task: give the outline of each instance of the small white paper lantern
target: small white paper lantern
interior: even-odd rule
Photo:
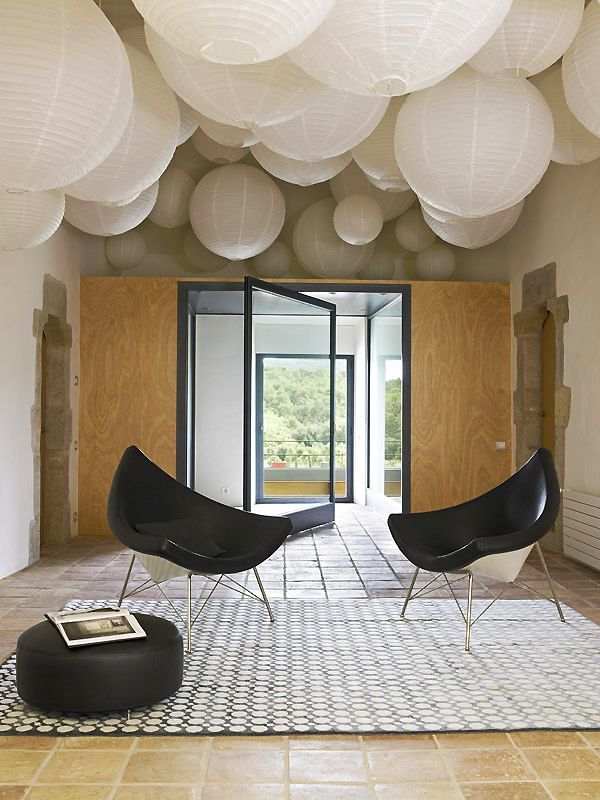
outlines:
[[[92,201],[84,201],[68,196],[66,200],[65,219],[76,228],[92,235],[105,236],[112,236],[120,234],[132,229],[138,225],[148,216],[154,205],[158,194],[159,184],[156,182],[145,190],[131,203],[119,206],[108,206]]]
[[[571,112],[566,102],[562,79],[561,65],[557,63],[544,72],[534,77],[531,81],[541,93],[548,104],[553,115],[555,135],[551,156],[552,160],[559,163],[576,165],[590,162],[600,156],[600,139],[583,126]]]
[[[356,194],[343,198],[336,206],[333,217],[333,223],[338,236],[348,243],[354,245],[362,245],[373,241],[380,233],[384,223],[383,213],[377,201],[365,194]]]
[[[436,240],[436,236],[425,220],[419,206],[415,206],[401,215],[396,222],[395,233],[397,240],[401,246],[410,251],[417,252],[424,250],[431,246]]]
[[[584,6],[584,0],[513,0],[511,7],[503,22],[493,35],[468,62],[472,67],[485,74],[525,77],[537,74],[551,65],[562,56],[573,40],[580,25]]]
[[[563,83],[567,105],[579,122],[595,135],[600,137],[600,2],[593,0],[585,9],[581,26],[572,44],[563,57],[562,66]]]
[[[390,193],[377,188],[368,180],[365,175],[355,162],[351,162],[343,171],[330,180],[330,185],[333,196],[339,202],[345,197],[357,194],[365,194],[376,200],[382,211],[384,220],[388,221],[397,217],[409,208],[415,202],[416,196],[412,190],[401,192]]]
[[[281,277],[288,273],[293,266],[294,262],[294,258],[292,253],[288,247],[281,241],[275,241],[271,246],[261,253],[254,257],[253,262],[256,272],[259,276],[267,278],[276,278]]]
[[[375,242],[375,249],[368,263],[360,272],[358,277],[363,280],[390,280],[394,275],[396,266],[393,252],[388,248],[384,244],[380,239]]]
[[[333,222],[333,216],[337,202],[332,198],[325,198],[308,207],[301,215],[293,230],[293,248],[298,261],[310,273],[321,278],[340,278],[353,276],[366,266],[372,256],[375,246],[373,242],[365,245],[351,245],[345,242],[337,235]]]
[[[49,6],[48,0],[3,0],[0,6],[0,188],[37,191],[59,187],[76,180],[95,167],[111,152],[125,129],[132,108],[133,94],[129,64],[122,44],[112,26],[92,0],[74,0]]]
[[[420,197],[433,206],[464,217],[481,217],[514,205],[528,194],[538,183],[548,166],[554,135],[553,121],[549,107],[537,89],[527,79],[484,76],[469,67],[464,67],[440,84],[410,96],[399,111],[396,129],[396,156],[401,170],[410,185]]]
[[[151,59],[132,46],[126,45],[133,78],[134,94],[134,106],[127,128],[115,148],[101,164],[78,181],[66,187],[67,194],[82,200],[110,203],[132,196],[145,189],[158,179],[172,158],[178,141],[180,126],[179,110],[175,96],[163,80]]]
[[[261,142],[251,147],[251,152],[255,159],[267,172],[284,181],[301,186],[310,186],[328,180],[337,174],[349,164],[352,156],[348,153],[314,162],[303,161],[283,156],[271,150]]]
[[[331,8],[334,0],[217,0],[134,0],[136,6],[147,22],[156,32],[174,46],[194,56],[200,56],[211,62],[231,64],[249,64],[266,61],[278,57],[299,43],[317,28]]]
[[[115,268],[122,271],[126,271],[134,268],[142,262],[146,254],[147,249],[145,240],[142,234],[136,230],[131,230],[122,234],[114,236],[108,237],[105,242],[105,255],[108,262]]]
[[[360,94],[373,94],[383,96],[401,95],[428,87],[438,82],[454,71],[479,50],[501,24],[511,4],[510,0],[361,0],[336,0],[334,7],[321,26],[291,53],[291,57],[306,71],[325,84]]]
[[[34,247],[42,243],[52,236],[59,226],[63,218],[65,206],[65,199],[64,194],[56,190],[51,190],[39,192],[10,192],[0,188],[0,251],[8,251],[24,249]]]
[[[217,122],[197,112],[195,112],[200,127],[208,137],[219,144],[236,148],[248,147],[257,143],[259,138],[250,130]]]
[[[282,194],[270,176],[257,168],[248,165],[235,164],[216,168],[203,177],[193,193],[190,205],[190,219],[195,235],[208,249],[230,260],[240,260],[255,257],[272,244],[280,233],[285,217],[285,204]]]
[[[524,200],[512,207],[485,217],[467,219],[446,213],[438,214],[442,219],[436,218],[437,210],[425,205],[422,211],[424,220],[434,233],[446,242],[464,248],[473,249],[485,246],[499,239],[512,229],[519,217],[524,205]]]
[[[184,250],[185,256],[188,262],[188,271],[196,273],[205,274],[219,272],[229,264],[229,260],[209,250],[198,240],[191,228],[186,234],[184,240]]]
[[[399,169],[395,154],[394,138],[397,115],[405,98],[392,98],[388,108],[380,123],[370,135],[352,149],[352,155],[355,161],[373,184],[379,189],[394,191],[404,191],[410,188]]]
[[[256,129],[260,141],[272,150],[282,155],[306,161],[315,161],[340,155],[351,149],[371,133],[383,117],[389,102],[387,98],[361,97],[331,88],[327,88],[322,90],[314,101],[298,115],[285,122]]]
[[[240,160],[249,152],[249,148],[239,147],[233,147],[221,144],[212,139],[200,128],[190,137],[196,150],[207,160],[219,165],[232,164]]]
[[[416,260],[416,266],[417,272],[422,279],[433,281],[447,280],[453,274],[455,266],[455,259],[454,254],[448,245],[438,242],[436,242],[425,250],[420,251],[417,255]]]
[[[195,188],[195,183],[187,173],[176,167],[168,167],[159,180],[157,199],[148,217],[155,224],[165,228],[174,228],[186,224],[189,220],[189,206],[191,197]]]

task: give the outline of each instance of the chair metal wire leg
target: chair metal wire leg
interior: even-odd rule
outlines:
[[[469,572],[468,579],[468,599],[466,621],[466,627],[465,648],[466,652],[470,650],[470,639],[472,611],[472,598],[473,578],[473,574]]]
[[[536,550],[544,571],[553,599],[553,601],[557,609],[561,623],[566,621],[563,613],[562,608],[555,591],[553,582],[549,573],[539,542],[536,542]]]
[[[269,616],[271,622],[275,622],[275,618],[273,612],[260,576],[256,567],[253,568],[255,577],[257,581],[263,600],[268,612]]]
[[[192,649],[192,574],[191,572],[187,574],[187,619],[186,623],[187,637],[187,653],[191,655]]]
[[[135,558],[135,553],[131,559],[131,560],[126,576],[120,596],[119,595],[118,606],[121,607],[126,591],[131,575],[134,562]]]
[[[415,583],[420,570],[417,566],[413,575],[406,598],[405,598],[401,613],[401,617],[404,617],[408,604],[409,600],[410,600]]]

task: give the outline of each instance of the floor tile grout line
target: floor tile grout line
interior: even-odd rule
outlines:
[[[24,796],[25,797],[30,794],[31,790],[37,783],[38,779],[43,771],[50,761],[52,756],[58,749],[59,739],[57,739],[54,743],[53,747],[49,750],[42,762],[38,768],[35,772]]]
[[[133,737],[130,746],[126,752],[126,757],[121,768],[117,773],[113,786],[106,800],[113,800],[119,789],[122,784],[122,780],[125,774],[127,767],[131,760],[131,756],[137,751],[139,739],[138,737]]]
[[[372,800],[377,800],[376,787],[375,789],[376,784],[370,765],[367,748],[366,750],[363,736],[359,734],[358,738],[363,758],[363,764],[365,769],[365,773],[367,777],[367,784]]]
[[[440,754],[441,759],[450,777],[450,781],[457,791],[459,799],[464,800],[464,794],[462,790],[462,787],[454,770],[447,754],[448,749],[441,746],[436,737],[437,750]],[[434,738],[438,735],[434,734]],[[456,748],[457,751],[460,748]]]

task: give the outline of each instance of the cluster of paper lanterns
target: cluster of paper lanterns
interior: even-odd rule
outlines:
[[[138,12],[107,18],[93,0],[67,0],[48,15],[47,0],[5,0],[0,6],[0,249],[36,246],[54,233],[63,218],[86,233],[106,237],[106,259],[118,270],[132,269],[144,260],[147,244],[137,227],[146,219],[162,228],[180,230],[187,266],[197,272],[216,272],[235,260],[265,277],[279,278],[299,266],[319,278],[391,276],[405,270],[407,254],[421,277],[440,280],[453,274],[455,255],[451,247],[478,248],[496,241],[516,224],[526,197],[540,181],[551,161],[579,165],[600,157],[600,2],[579,0],[132,0]],[[172,161],[176,148],[189,140],[188,148],[206,166],[199,182]],[[307,199],[296,210],[284,200],[281,186],[303,187]]]

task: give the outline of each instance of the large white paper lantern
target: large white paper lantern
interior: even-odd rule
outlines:
[[[242,159],[250,150],[246,147],[233,147],[221,144],[212,139],[200,128],[190,137],[194,147],[207,160],[219,165],[232,164]]]
[[[156,32],[174,46],[194,56],[200,56],[209,61],[228,64],[251,64],[276,58],[298,44],[317,28],[331,8],[335,0],[216,0],[134,0],[136,6],[147,22]]]
[[[153,56],[166,81],[177,94],[198,111],[218,122],[250,129],[257,125],[269,125],[290,119],[313,101],[322,89],[321,85],[285,56],[259,64],[241,65],[214,64],[202,58],[191,56],[175,48],[147,25],[147,40]]]
[[[200,127],[208,137],[219,144],[236,148],[248,147],[257,143],[258,139],[254,132],[250,130],[217,122],[195,111],[196,118]]]
[[[334,227],[338,235],[346,242],[353,245],[363,245],[374,240],[380,233],[384,223],[383,213],[377,201],[365,194],[356,194],[343,198],[336,206],[333,217]]]
[[[419,252],[416,258],[416,266],[417,272],[422,279],[433,281],[445,280],[451,277],[455,268],[455,259],[454,254],[449,246],[440,242],[436,242],[428,248]]]
[[[349,164],[352,156],[348,153],[314,162],[304,161],[283,156],[271,150],[261,142],[251,147],[251,152],[255,159],[267,172],[284,181],[301,186],[310,186],[328,180],[337,174]]]
[[[321,26],[290,54],[300,66],[323,83],[357,93],[386,96],[401,95],[428,87],[440,81],[467,61],[490,37],[502,22],[511,4],[510,0],[336,0],[334,7]]]
[[[65,198],[63,193],[57,190],[48,190],[40,192],[12,192],[0,188],[0,251],[10,251],[34,247],[46,241],[58,228],[63,218],[65,206]]]
[[[142,234],[136,230],[131,230],[122,234],[108,237],[105,242],[105,253],[107,261],[115,268],[122,271],[126,271],[134,268],[142,262],[146,254],[147,249],[146,242]]]
[[[572,44],[563,57],[562,70],[565,95],[568,106],[580,123],[597,136],[600,136],[600,2],[593,0],[585,9],[581,26]]]
[[[189,220],[189,206],[191,197],[195,188],[195,183],[187,173],[176,167],[169,167],[160,178],[157,199],[148,217],[150,221],[164,228],[174,228],[186,224]]]
[[[65,187],[68,194],[79,199],[107,203],[118,201],[125,197],[130,197],[144,190],[158,179],[172,158],[178,141],[180,126],[180,118],[177,102],[173,93],[165,83],[151,59],[132,46],[126,45],[133,78],[134,94],[133,110],[127,127],[116,147],[102,163],[78,181]]]
[[[338,236],[333,223],[333,216],[337,202],[332,198],[325,198],[308,207],[301,215],[293,230],[293,248],[298,261],[310,273],[321,278],[336,278],[349,277],[356,274],[367,265],[374,251],[374,242],[364,245],[351,245],[345,242]]]
[[[416,196],[412,190],[390,193],[379,189],[370,182],[362,171],[355,163],[351,162],[343,171],[330,180],[330,185],[333,196],[339,202],[345,197],[357,194],[365,194],[373,198],[381,207],[384,219],[388,221],[397,217],[409,208],[415,202]]]
[[[405,98],[392,98],[386,112],[379,124],[372,133],[352,149],[352,156],[369,180],[377,187],[383,190],[398,191],[404,191],[410,188],[399,169],[395,154],[394,138],[397,116],[400,108]]]
[[[417,195],[433,206],[466,217],[481,217],[514,205],[526,196],[538,183],[548,166],[554,138],[554,129],[551,111],[538,90],[526,79],[486,76],[468,67],[464,67],[440,84],[410,96],[399,111],[396,129],[396,155],[401,171]]]
[[[436,240],[436,236],[425,220],[423,215],[419,206],[415,206],[404,213],[396,220],[395,233],[397,240],[402,247],[409,251],[416,252],[424,250],[432,245]]]
[[[133,95],[130,70],[124,48],[114,29],[92,0],[77,0],[49,5],[47,0],[4,0],[0,4],[0,188],[36,191],[59,187],[76,180],[95,167],[112,151],[124,130],[132,109]]]
[[[422,211],[424,220],[434,233],[446,242],[464,248],[473,249],[485,246],[499,239],[512,229],[519,217],[525,202],[521,201],[514,206],[484,217],[467,219],[443,212],[428,206],[424,206]]]
[[[562,79],[561,65],[557,63],[544,72],[534,77],[531,81],[541,93],[548,104],[553,115],[555,135],[551,156],[552,160],[559,163],[576,165],[590,162],[600,156],[600,139],[583,126],[572,113],[566,103]]]
[[[188,264],[188,271],[203,274],[219,272],[229,264],[229,260],[207,249],[197,238],[192,229],[186,233],[184,240],[184,251]]]
[[[250,259],[268,248],[277,237],[282,228],[285,217],[285,204],[282,194],[270,176],[257,168],[249,165],[234,164],[217,168],[203,177],[194,191],[190,204],[190,220],[195,234],[208,249],[230,260]]]
[[[371,133],[378,124],[386,111],[389,101],[385,98],[358,96],[331,88],[327,88],[322,90],[314,101],[299,114],[287,121],[265,127],[257,127],[257,133],[261,142],[279,154],[300,160],[315,161],[340,155],[351,149]]]
[[[388,248],[384,244],[380,239],[375,242],[375,249],[368,263],[360,272],[358,277],[363,280],[390,280],[394,275],[396,267],[395,258],[393,252]]]
[[[294,258],[292,253],[288,247],[282,241],[275,241],[271,246],[261,253],[254,257],[253,262],[256,272],[259,276],[267,278],[276,278],[281,277],[287,274],[293,266],[294,262]]]
[[[472,67],[485,74],[527,77],[541,72],[560,58],[574,39],[580,24],[585,0],[513,0],[511,7],[503,22],[490,39],[469,61]]]
[[[137,226],[148,216],[154,205],[158,194],[159,184],[156,182],[145,190],[131,203],[119,206],[108,206],[92,201],[85,201],[68,196],[66,200],[65,219],[76,228],[90,234],[101,236],[114,236],[125,232]]]

